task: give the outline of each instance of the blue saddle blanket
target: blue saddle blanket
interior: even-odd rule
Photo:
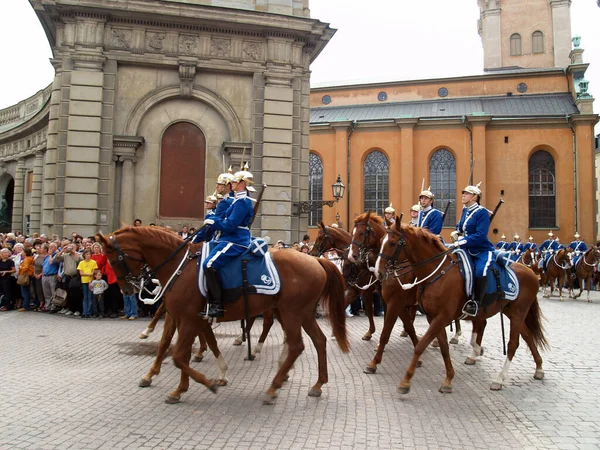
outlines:
[[[223,291],[234,289],[238,289],[242,287],[242,261],[247,259],[247,274],[249,293],[253,293],[269,295],[276,295],[280,290],[280,277],[276,267],[268,250],[268,245],[265,240],[258,238],[253,238],[249,247],[245,252],[220,269],[220,274]],[[212,241],[205,243],[202,248],[202,255],[198,262],[198,283],[201,294],[206,297],[207,292],[206,279],[203,268],[203,262],[216,242]]]
[[[496,250],[493,253],[492,261],[487,272],[487,282],[486,297],[491,296],[495,296],[498,292],[497,284],[499,280],[501,291],[504,291],[504,299],[511,301],[515,300],[519,294],[519,283],[517,275],[510,266],[515,262],[510,259],[510,252]],[[453,252],[459,257],[460,263],[459,267],[465,281],[465,292],[468,298],[472,295],[473,288],[474,274],[473,265],[470,257],[466,251],[458,249]]]

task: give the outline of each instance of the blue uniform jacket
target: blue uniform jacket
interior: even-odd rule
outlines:
[[[501,240],[496,244],[495,248],[501,250],[507,250],[509,245],[508,242]]]
[[[214,210],[210,210],[205,217],[205,219],[210,218],[214,219],[216,217],[224,219],[228,209],[232,205],[234,198],[233,192],[231,192],[219,202]],[[215,232],[214,228],[210,226],[207,226],[202,228],[192,241],[193,243],[197,243],[206,241],[210,241],[213,237]]]
[[[528,242],[524,245],[523,249],[523,253],[524,252],[529,249],[530,249],[534,252],[538,251],[537,250],[537,244],[536,244],[533,242]]]
[[[489,214],[487,209],[477,204],[473,204],[468,208],[463,208],[460,220],[455,229],[463,235],[457,241],[459,246],[469,251],[470,254],[486,251],[494,251],[494,246],[489,240],[487,235],[489,230],[490,222]]]
[[[578,241],[574,241],[569,244],[568,248],[572,249],[574,251],[582,253],[586,252],[588,249],[587,245],[582,241],[580,240]]]
[[[418,226],[423,228],[436,235],[438,235],[442,232],[443,222],[442,213],[438,210],[432,207],[428,207],[428,208],[419,212],[418,221]]]
[[[252,200],[248,197],[246,191],[236,193],[232,205],[228,209],[224,219],[219,218],[215,213],[214,222],[212,228],[217,231],[222,231],[219,241],[229,242],[247,247],[250,243],[250,232],[248,226],[254,214],[254,209]]]
[[[548,239],[542,243],[540,247],[540,251],[544,252],[545,251],[549,251],[547,252],[552,253],[558,250],[559,246],[559,244],[554,240]]]

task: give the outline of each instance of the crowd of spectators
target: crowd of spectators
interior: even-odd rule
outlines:
[[[152,314],[157,307],[149,308],[139,302],[137,295],[124,298],[120,290],[115,273],[108,262],[101,245],[95,241],[94,237],[83,237],[75,233],[62,239],[55,235],[49,237],[43,234],[32,233],[31,237],[13,233],[0,234],[0,312],[15,310],[22,312],[32,311],[86,318],[117,318],[135,320],[140,316]],[[53,301],[60,292],[66,293],[66,302],[60,307],[55,307],[58,302]]]

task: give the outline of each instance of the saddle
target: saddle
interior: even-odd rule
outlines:
[[[267,241],[259,238],[252,238],[250,245],[247,250],[219,270],[222,286],[222,297],[224,303],[232,303],[238,300],[243,294],[243,284],[242,261],[246,260],[247,290],[248,294],[276,295],[280,290],[280,276],[269,251]],[[198,284],[200,292],[203,296],[207,295],[206,277],[203,268],[203,263],[210,252],[212,246],[217,245],[215,241],[205,242],[202,248],[202,254],[197,264],[198,272]]]
[[[497,300],[506,300],[513,301],[519,296],[519,282],[517,276],[510,266],[515,262],[510,259],[510,252],[497,250],[493,252],[493,257],[487,273],[487,284],[486,293],[483,299],[482,306],[487,307]],[[459,259],[459,269],[465,282],[465,292],[467,297],[471,296],[473,291],[474,273],[474,269],[472,260],[469,253],[461,249],[456,249],[453,253],[457,255]]]

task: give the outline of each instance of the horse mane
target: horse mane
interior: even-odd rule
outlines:
[[[448,250],[442,243],[442,242],[438,236],[428,231],[428,230],[410,225],[401,225],[403,231],[408,234],[411,234],[416,237],[424,240],[441,252],[444,252]]]
[[[113,233],[116,237],[119,234],[126,232],[131,232],[142,237],[172,245],[180,245],[184,240],[175,232],[171,229],[165,227],[155,226],[140,226],[136,227],[132,226],[127,226],[122,228],[121,228]]]
[[[357,224],[357,223],[365,221],[368,215],[370,215],[370,219],[379,224],[382,225],[384,224],[383,218],[375,214],[370,212],[367,212],[360,215],[355,219],[354,223]]]
[[[347,239],[351,237],[350,233],[338,227],[328,227],[328,232],[333,235],[334,235],[334,237],[337,235],[341,235],[343,239]]]

